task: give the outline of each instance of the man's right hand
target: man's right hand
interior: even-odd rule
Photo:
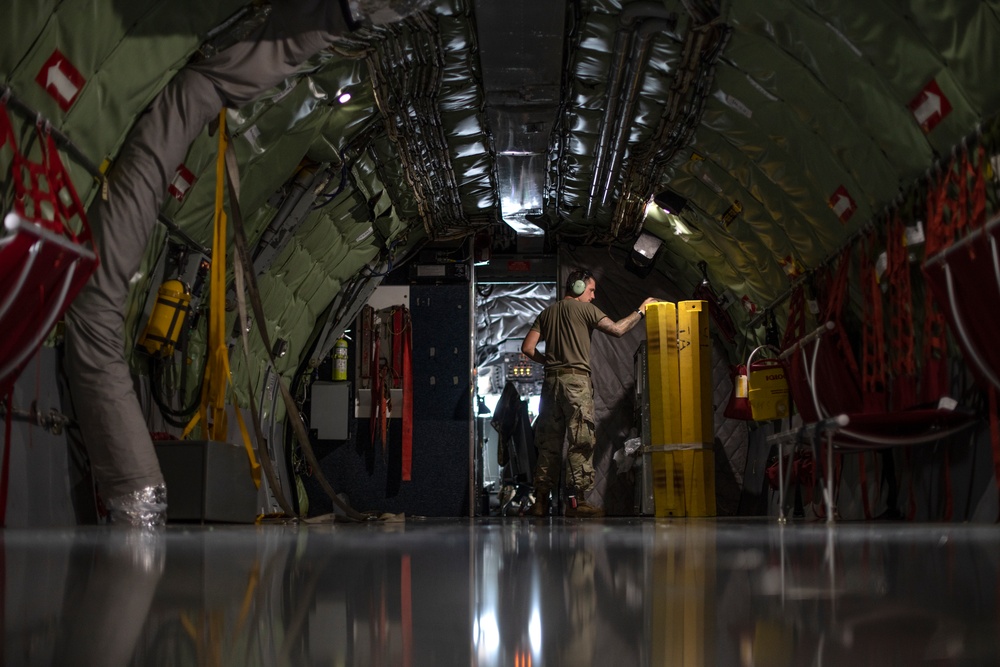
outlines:
[[[652,303],[656,303],[662,300],[652,297],[647,297],[642,303],[638,309],[645,316],[646,306]]]

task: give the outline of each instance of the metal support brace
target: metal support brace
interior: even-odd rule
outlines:
[[[827,461],[823,492],[827,513],[827,523],[833,523],[833,448],[832,438],[835,433],[849,425],[850,419],[845,413],[793,430],[772,435],[767,438],[767,445],[778,445],[779,495],[779,524],[788,521],[785,513],[786,477],[790,477],[791,465],[796,447],[806,443],[815,450],[817,445],[825,436],[827,447]],[[786,443],[791,445],[788,469],[787,473],[784,464],[784,450]]]

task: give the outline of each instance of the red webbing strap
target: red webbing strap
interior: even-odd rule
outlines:
[[[847,246],[841,254],[839,265],[829,297],[825,314],[825,321],[833,321],[841,326],[841,314],[848,294],[849,274],[851,262],[852,248]],[[835,337],[836,349],[840,359],[844,360],[850,373],[856,377],[860,375],[859,368],[848,338],[843,333],[842,329],[838,329],[841,333]]]
[[[412,474],[413,408],[412,367],[412,328],[409,310],[402,306],[403,318],[403,330],[400,336],[403,340],[402,364],[403,374],[402,454],[402,473],[401,477],[403,481],[410,481]]]
[[[1000,488],[1000,416],[998,416],[997,394],[996,388],[990,385],[989,393],[990,430],[995,479],[999,490]],[[997,520],[1000,521],[1000,515]]]
[[[2,462],[0,462],[0,527],[6,527],[6,512],[8,495],[10,451],[12,446],[12,395],[13,387],[8,386],[1,388],[5,409],[5,416],[3,449]]]
[[[21,159],[11,121],[7,112],[7,108],[6,101],[0,99],[0,150],[5,146],[9,146],[11,157],[12,171],[14,171],[13,167],[21,163],[17,161]]]
[[[893,343],[888,349],[892,384],[890,392],[892,411],[902,410],[916,403],[916,386],[917,382],[913,320],[912,287],[908,253],[905,244],[905,229],[899,212],[895,211],[888,225],[887,240],[887,264],[889,327],[889,335]]]
[[[968,223],[969,181],[969,166],[968,155],[967,151],[962,151],[960,159],[953,160],[952,169],[950,173],[952,184],[951,191],[957,195],[957,199],[952,199],[950,208],[951,221],[956,237],[960,237],[964,231]]]
[[[361,351],[360,362],[360,381],[359,386],[363,388],[370,388],[367,381],[371,376],[371,360],[374,310],[370,305],[365,305],[362,310],[361,344],[358,349]]]
[[[382,406],[383,396],[382,378],[379,370],[380,348],[380,336],[376,326],[372,325],[372,341],[370,366],[371,378],[370,437],[372,447],[374,447],[380,430],[378,427],[380,410]]]
[[[925,256],[930,257],[951,244],[952,239],[948,238],[948,230],[944,222],[944,205],[947,195],[948,179],[947,175],[938,177],[937,181],[928,185],[927,200],[927,225],[925,245]]]
[[[921,400],[928,403],[935,402],[949,391],[947,362],[946,319],[934,300],[929,290],[925,300],[925,316],[923,358],[923,368],[921,388]]]
[[[392,369],[391,375],[392,379],[392,387],[397,388],[401,386],[402,380],[401,371],[402,367],[403,343],[401,335],[403,324],[403,306],[398,305],[392,307],[392,330],[391,330],[393,354]]]
[[[381,368],[379,373],[380,377],[379,411],[378,424],[383,453],[383,457],[387,460],[388,452],[388,418],[391,407],[391,387],[390,370],[386,364]]]
[[[7,113],[7,103],[5,99],[0,99],[0,148],[9,143],[12,151],[16,151],[16,146],[12,124]]]
[[[871,254],[875,253],[875,233],[870,233],[862,247],[861,262],[861,279],[864,302],[862,311],[868,315],[863,320],[862,368],[862,395],[865,413],[883,413],[886,408],[886,394],[885,337],[882,295]]]
[[[946,320],[944,314],[937,305],[929,289],[926,293],[925,303],[922,357],[924,361],[921,388],[921,401],[926,402],[935,402],[948,391],[947,362]],[[929,257],[951,245],[954,239],[951,226],[945,224],[943,212],[947,194],[949,179],[946,174],[929,190],[928,201],[928,227],[926,237],[926,255]]]
[[[830,291],[826,310],[824,316],[827,321],[840,321],[840,316],[847,291],[848,279],[851,257],[851,248],[848,247],[843,250],[840,257],[837,273]]]
[[[49,188],[58,206],[62,221],[62,232],[77,243],[91,243],[91,234],[84,207],[60,158],[55,141],[50,132],[45,131],[43,137],[47,152],[46,160],[48,169]],[[65,222],[74,217],[78,217],[81,224],[81,229],[78,235]],[[59,196],[65,193],[65,197]]]
[[[859,468],[859,473],[862,503],[865,520],[872,520],[867,482],[866,452],[858,452]]]
[[[804,291],[801,283],[793,291],[789,300],[789,311],[786,326],[781,345],[783,349],[787,349],[805,334],[805,306]]]
[[[972,173],[974,183],[971,195],[971,209],[969,225],[973,229],[980,229],[986,222],[986,196],[985,173],[987,161],[985,148],[981,145],[977,148],[975,164],[969,162],[969,168]]]
[[[60,209],[57,199],[52,191],[47,187],[48,182],[47,151],[42,150],[42,162],[35,162],[28,159],[17,150],[12,158],[11,170],[14,189],[14,209],[21,217],[37,223],[43,227],[58,233],[62,232],[62,226],[56,217]]]

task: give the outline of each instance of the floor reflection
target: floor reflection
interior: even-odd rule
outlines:
[[[993,527],[897,524],[778,524],[763,520],[643,520],[585,521],[410,521],[401,524],[170,528],[154,533],[106,528],[0,531],[0,569],[4,665],[514,665],[852,665],[994,665],[1000,663],[997,632],[1000,538]]]

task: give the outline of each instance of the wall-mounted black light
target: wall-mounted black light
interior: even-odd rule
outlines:
[[[686,198],[670,190],[664,190],[654,195],[653,202],[666,212],[677,215],[687,207],[688,202]]]
[[[658,237],[647,232],[642,232],[634,243],[626,268],[637,275],[644,278],[651,272],[656,258],[663,246],[663,241]]]

